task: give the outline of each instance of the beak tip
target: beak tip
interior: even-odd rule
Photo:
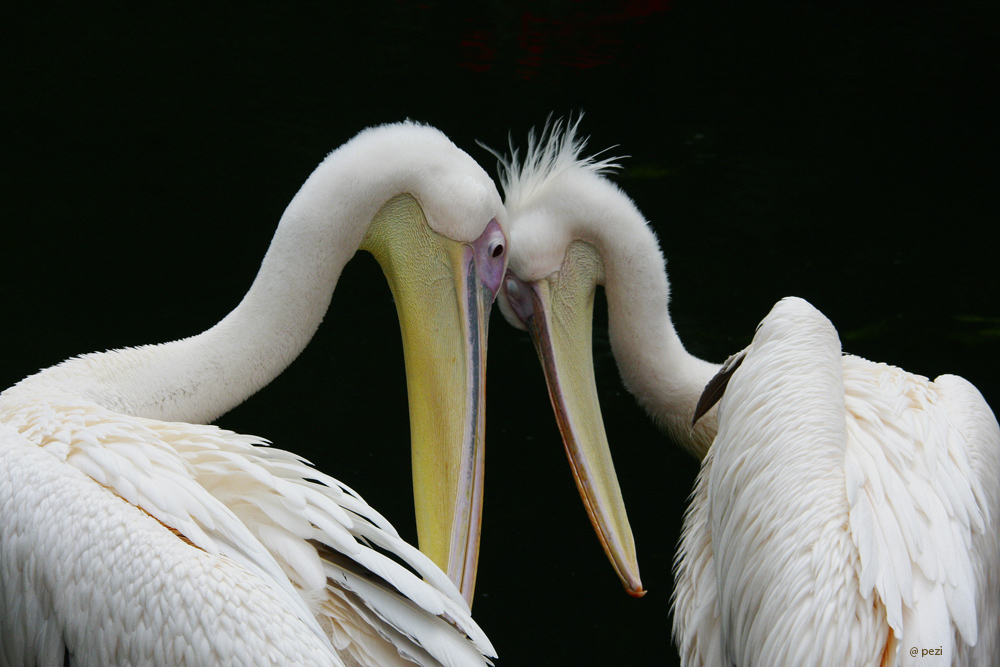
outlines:
[[[633,575],[627,575],[622,578],[622,582],[626,591],[631,597],[640,598],[644,596],[647,592],[643,587],[637,572]]]

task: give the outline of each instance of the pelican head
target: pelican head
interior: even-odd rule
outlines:
[[[492,302],[499,290],[507,262],[506,213],[497,189],[484,170],[437,129],[408,122],[369,128],[328,156],[301,189],[283,218],[309,216],[312,211],[343,208],[358,224],[349,227],[353,237],[340,244],[352,254],[354,247],[372,253],[383,270],[395,300],[403,341],[410,417],[415,508],[420,548],[454,580],[467,600],[471,601],[478,555],[483,476],[484,403],[487,324]],[[310,187],[313,180],[324,183],[322,188]]]
[[[540,139],[532,132],[523,162],[513,147],[509,158],[498,155],[508,215],[512,253],[498,301],[504,317],[511,325],[530,332],[543,367],[551,400],[578,489],[602,545],[627,591],[634,596],[643,595],[632,535],[606,437],[595,383],[592,350],[592,319],[596,287],[606,282],[607,230],[598,222],[614,218],[613,211],[601,209],[608,202],[617,206],[619,190],[599,174],[616,166],[611,159],[579,158],[584,143],[575,138],[577,123],[569,123],[564,134],[561,121],[546,127]]]

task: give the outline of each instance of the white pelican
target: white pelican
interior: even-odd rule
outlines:
[[[679,547],[675,627],[684,665],[953,665],[987,667],[1000,659],[1000,426],[980,393],[965,379],[947,374],[930,381],[897,368],[842,354],[838,334],[829,320],[803,299],[785,298],[760,323],[750,347],[731,358],[709,386],[699,412],[717,399],[719,431],[699,474]]]
[[[701,393],[720,367],[691,356],[681,344],[668,314],[669,289],[662,253],[643,216],[623,192],[601,175],[613,162],[580,157],[585,142],[576,138],[577,121],[563,132],[558,122],[537,139],[532,135],[524,161],[500,157],[512,253],[499,303],[509,322],[532,333],[568,450],[573,438],[594,438],[607,448],[593,381],[590,335],[594,290],[599,283],[606,287],[611,345],[626,387],[674,439],[704,462],[688,513],[677,560],[674,631],[684,665],[831,665],[906,664],[910,651],[954,647],[955,665],[996,665],[1000,614],[1000,433],[990,408],[969,382],[947,375],[933,383],[888,367],[844,356],[840,390],[817,397],[804,376],[780,374],[791,363],[759,353],[758,367],[773,370],[772,376],[744,371],[739,393],[727,392],[717,416],[708,401],[698,406]],[[795,420],[826,418],[825,432],[848,433],[841,442],[840,467],[816,465],[822,456],[830,457],[830,442]],[[773,322],[794,306],[816,313],[799,300],[778,306]],[[816,341],[805,335],[798,351],[807,361]],[[862,642],[879,640],[874,661],[863,655]],[[713,548],[725,547],[722,562],[713,561]],[[692,426],[695,413],[712,408]]]
[[[79,356],[26,378],[0,396],[0,665],[451,665],[483,665],[494,652],[455,584],[431,560],[439,562],[470,598],[477,560],[481,490],[486,321],[506,263],[505,212],[493,182],[471,158],[432,127],[406,123],[368,129],[325,158],[285,210],[255,281],[241,303],[214,327],[194,337],[168,343]],[[323,318],[342,267],[360,247],[379,260],[395,297],[404,341],[413,444],[415,500],[421,541],[431,558],[403,542],[387,522],[346,486],[259,439],[202,425],[227,411],[273,379],[301,352]]]

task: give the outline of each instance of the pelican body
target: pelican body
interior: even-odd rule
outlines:
[[[306,181],[283,215],[256,279],[241,303],[214,327],[193,337],[163,344],[84,355],[43,370],[0,394],[0,665],[23,667],[38,665],[484,665],[495,652],[469,613],[477,553],[481,505],[485,324],[506,263],[505,214],[498,193],[485,172],[437,130],[410,122],[368,129],[328,156]],[[324,316],[342,268],[358,248],[370,251],[382,265],[397,303],[407,368],[418,533],[428,556],[403,541],[384,518],[345,485],[263,440],[205,425],[267,384],[301,352]]]
[[[610,344],[625,385],[661,428],[703,463],[685,523],[676,563],[673,634],[684,666],[915,665],[1000,665],[1000,432],[992,412],[976,389],[963,379],[946,375],[932,382],[885,365],[840,355],[839,339],[829,322],[803,300],[783,300],[764,322],[737,370],[700,360],[684,349],[668,313],[669,286],[663,257],[653,232],[633,202],[602,174],[615,166],[613,160],[582,157],[585,140],[576,137],[577,122],[547,124],[540,138],[532,132],[523,161],[513,147],[510,157],[499,156],[512,253],[499,302],[507,322],[532,333],[568,452],[582,436],[607,447],[594,381],[590,347],[593,294],[598,284],[606,288]],[[628,589],[633,575],[612,559]],[[626,520],[619,523],[623,540],[632,543]],[[919,654],[922,648],[941,648],[942,655]],[[613,478],[609,456],[602,474]]]
[[[965,379],[947,374],[932,381],[897,368],[841,353],[840,339],[830,321],[803,299],[785,298],[762,321],[750,346],[728,362],[719,375],[718,433],[699,474],[678,552],[675,633],[685,665],[943,665],[987,667],[1000,661],[1000,427],[981,394]]]

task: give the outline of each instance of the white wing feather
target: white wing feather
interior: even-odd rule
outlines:
[[[208,553],[228,557],[255,572],[291,605],[299,608],[302,622],[344,649],[346,637],[368,640],[373,646],[352,649],[358,664],[388,665],[400,660],[400,655],[428,656],[428,665],[488,665],[484,654],[495,655],[487,638],[471,618],[467,604],[447,576],[425,556],[402,540],[390,524],[348,487],[318,471],[296,455],[267,446],[265,441],[209,426],[165,422],[120,415],[84,401],[59,398],[50,386],[41,395],[26,396],[15,387],[0,396],[0,420],[59,461],[67,463]],[[345,586],[389,628],[373,634],[356,608],[328,601],[344,594],[331,589],[331,580]],[[351,559],[355,571],[343,576],[341,558]],[[406,640],[403,646],[383,645],[389,635]],[[360,627],[330,630],[333,624],[356,624]],[[366,656],[378,655],[378,662],[366,662]],[[374,588],[369,579],[383,583]]]
[[[970,557],[978,629],[976,646],[958,644],[954,659],[955,664],[985,667],[995,665],[1000,652],[1000,482],[1000,427],[994,414],[977,389],[963,378],[946,374],[935,379],[934,383],[941,405],[947,412],[956,430],[964,437],[966,461],[969,467],[976,506],[982,509],[984,529],[972,531]]]
[[[722,665],[721,642],[721,628],[718,603],[718,588],[712,544],[712,535],[708,512],[708,472],[712,467],[713,450],[709,449],[691,495],[690,504],[685,514],[683,528],[674,564],[675,589],[673,595],[673,638],[678,648],[682,667],[701,667]]]
[[[908,652],[913,647],[940,647],[943,655],[932,664],[984,667],[995,665],[1000,648],[1000,432],[995,416],[975,388],[963,379],[945,375],[932,382],[885,365],[839,355],[839,341],[831,324],[805,301],[786,298],[764,319],[740,369],[734,373],[719,408],[720,431],[699,474],[678,552],[674,631],[684,665],[773,664],[924,664]]]
[[[0,664],[21,667],[63,667],[66,656],[72,665],[137,667],[211,664],[345,666],[331,650],[328,640],[305,624],[295,602],[290,604],[258,575],[226,558],[214,556],[183,541],[163,525],[0,422],[0,507],[5,521],[0,522],[0,563],[4,584],[0,593]]]
[[[868,600],[873,589],[887,609],[888,622],[905,647],[930,640],[925,627],[954,628],[968,646],[977,644],[976,581],[972,560],[973,536],[984,532],[989,509],[978,500],[985,497],[981,482],[972,472],[968,458],[969,445],[933,382],[892,367],[849,356],[843,358],[848,432],[845,462],[848,472],[848,492],[852,537],[859,551],[862,593]],[[921,636],[905,627],[915,623]],[[904,626],[904,608],[911,622]],[[919,620],[925,615],[931,622]]]

